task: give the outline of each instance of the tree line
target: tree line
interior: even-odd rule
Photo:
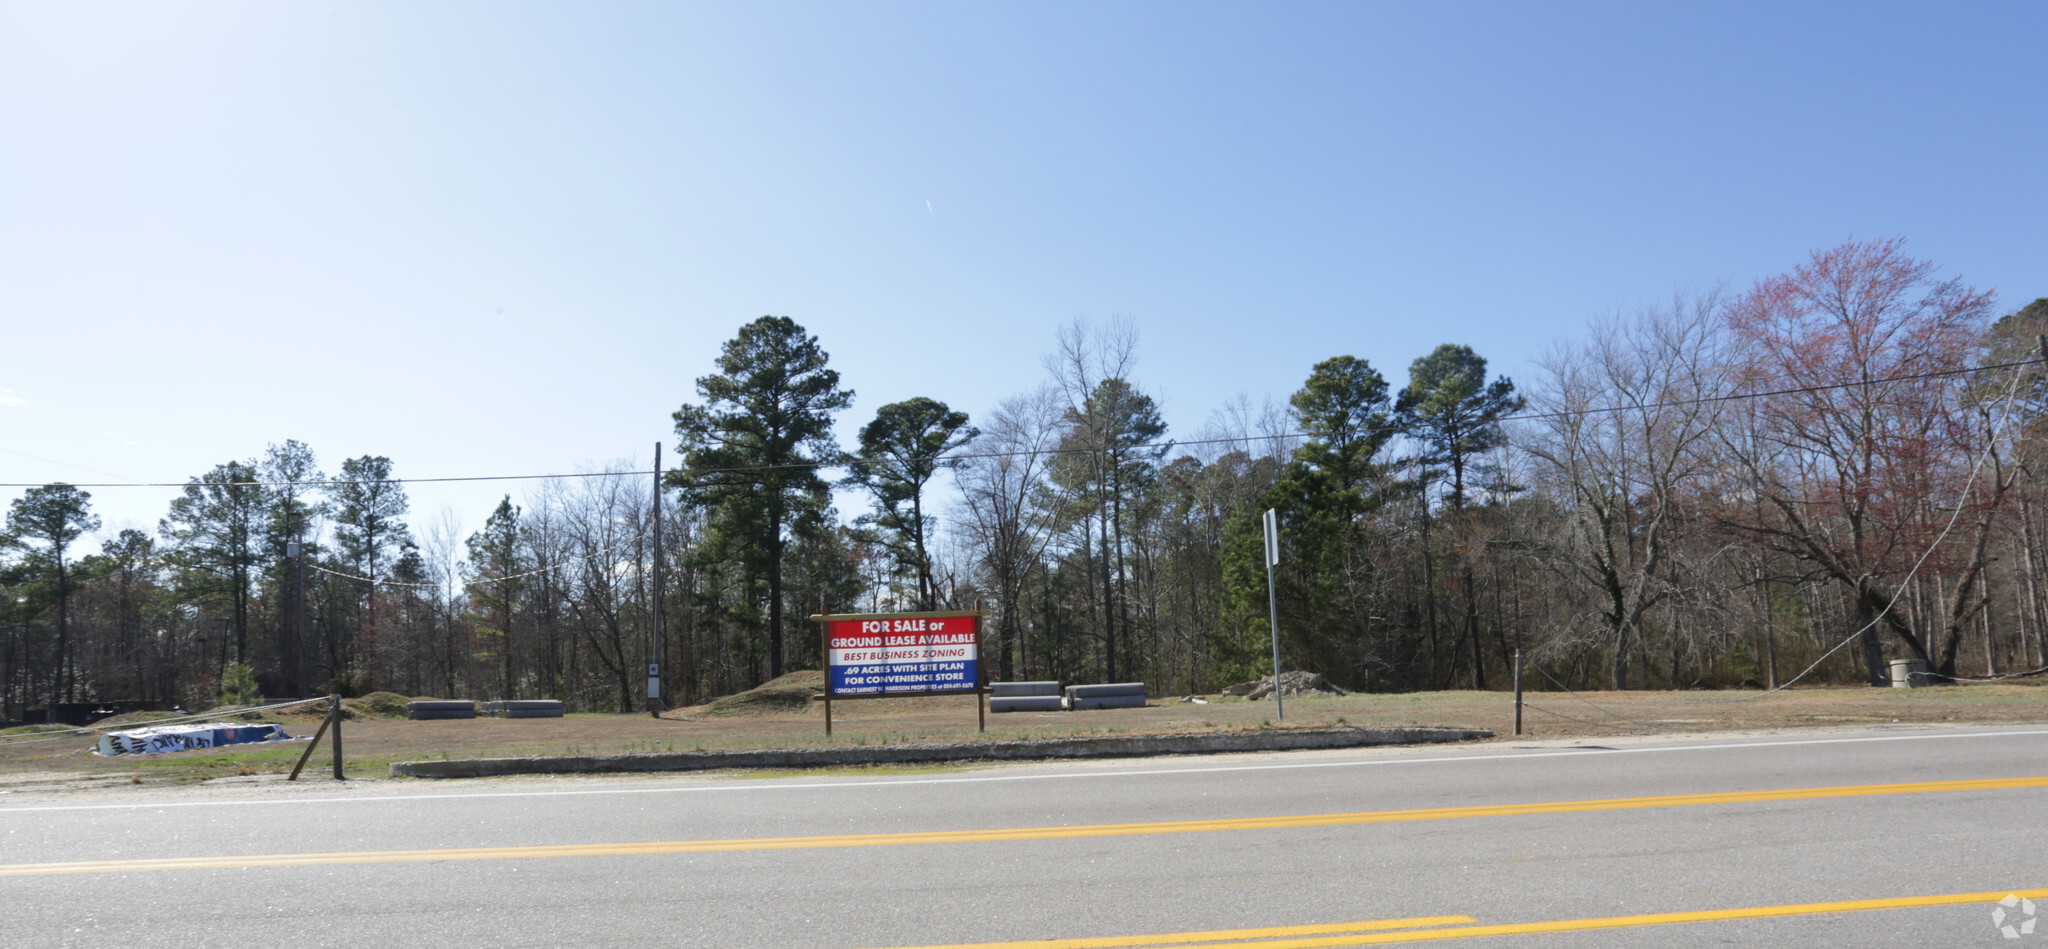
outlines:
[[[1358,689],[1500,688],[1518,650],[1575,688],[1775,687],[1789,681],[1885,684],[1889,659],[1912,658],[1953,679],[2040,671],[2048,662],[2040,432],[2048,399],[2048,299],[1999,317],[1994,300],[1889,242],[1847,242],[1743,290],[1692,293],[1591,321],[1582,337],[1555,345],[1525,383],[1499,376],[1472,347],[1448,343],[1413,360],[1399,386],[1364,359],[1341,354],[1317,363],[1283,405],[1231,402],[1189,438],[1175,438],[1137,376],[1138,337],[1128,322],[1074,323],[1058,333],[1042,384],[971,416],[929,396],[884,405],[841,447],[833,426],[852,401],[821,342],[788,316],[743,325],[673,416],[678,464],[659,479],[626,463],[506,496],[472,533],[447,515],[416,524],[389,457],[346,458],[330,477],[309,445],[289,440],[190,479],[156,528],[99,538],[89,491],[64,483],[27,489],[8,507],[0,581],[0,719],[52,702],[212,703],[225,691],[278,697],[384,689],[412,695],[562,699],[579,709],[637,709],[648,661],[661,661],[667,701],[690,704],[821,663],[813,613],[986,609],[985,666],[995,680],[1146,681],[1155,693],[1207,691],[1270,671],[1262,512],[1277,512],[1282,552],[1275,582],[1284,662]]]

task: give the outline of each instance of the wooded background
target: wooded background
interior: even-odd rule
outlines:
[[[532,483],[464,537],[451,516],[414,523],[391,459],[365,455],[325,471],[312,447],[290,439],[191,478],[156,530],[97,538],[90,490],[61,483],[15,490],[0,561],[0,720],[52,702],[148,701],[206,707],[220,698],[373,691],[482,699],[554,697],[582,710],[641,709],[656,596],[663,602],[665,699],[688,705],[820,663],[813,613],[987,608],[986,665],[996,680],[1145,681],[1155,694],[1208,691],[1270,671],[1261,512],[1276,508],[1283,534],[1277,580],[1283,661],[1357,690],[1501,689],[1518,648],[1575,688],[1776,687],[1850,639],[1802,682],[1884,682],[1887,658],[1916,657],[1951,678],[2023,673],[2048,666],[2041,447],[2048,298],[2002,316],[1994,300],[1885,241],[1843,244],[1742,292],[1677,293],[1665,303],[1601,317],[1545,357],[1534,379],[1502,379],[1473,348],[1449,343],[1416,359],[1398,387],[1364,360],[1340,354],[1315,365],[1285,405],[1225,404],[1201,431],[1176,439],[1138,379],[1139,341],[1128,322],[1069,325],[1055,339],[1044,384],[972,415],[926,397],[883,406],[851,447],[833,443],[833,420],[852,402],[820,342],[787,316],[742,326],[674,416],[679,457],[664,478],[660,551],[655,550],[655,475],[628,465]]]

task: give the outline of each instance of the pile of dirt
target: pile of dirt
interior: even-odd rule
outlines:
[[[823,694],[825,687],[824,673],[817,670],[802,670],[784,675],[750,690],[716,700],[706,708],[704,714],[718,716],[779,714],[806,711],[812,699]]]
[[[169,711],[137,711],[107,717],[94,722],[92,727],[99,728],[126,726],[146,726],[156,721],[172,718],[183,717],[181,713]]]
[[[1288,671],[1280,674],[1280,687],[1282,696],[1307,695],[1346,695],[1346,691],[1328,682],[1322,674],[1302,671]],[[1240,683],[1224,689],[1222,694],[1241,696],[1249,700],[1262,700],[1272,696],[1274,689],[1274,677],[1269,676],[1250,682]]]
[[[376,691],[357,698],[343,700],[345,717],[351,720],[364,719],[403,719],[408,717],[408,698],[391,692]]]
[[[238,720],[242,721],[259,722],[264,721],[267,715],[273,713],[246,711],[249,706],[237,705],[223,705],[195,713],[191,717],[197,718],[203,716],[205,720],[214,721]]]
[[[404,719],[408,716],[408,702],[412,700],[396,693],[377,691],[360,697],[343,699],[342,718],[346,721]],[[326,718],[330,713],[328,701],[320,700],[278,710],[270,714],[302,720],[318,720]]]

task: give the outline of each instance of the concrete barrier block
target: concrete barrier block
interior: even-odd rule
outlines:
[[[1060,711],[1063,707],[1063,701],[1060,695],[1028,695],[1024,696],[992,697],[989,701],[989,711],[994,712],[1041,711]]]
[[[1056,681],[1030,681],[1028,682],[997,682],[990,685],[992,697],[1056,696],[1061,694],[1060,683]]]

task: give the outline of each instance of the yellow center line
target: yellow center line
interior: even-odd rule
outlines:
[[[1633,809],[2048,787],[2048,776],[1733,792],[1611,799],[1209,820],[876,834],[437,849],[212,856],[0,865],[0,877],[66,874],[267,867],[730,852],[1018,841],[1296,828]]]
[[[1245,933],[1286,937],[1294,927],[1265,930],[1230,930],[1111,938],[1116,940],[1038,940],[901,947],[897,949],[1082,949],[1100,946],[1182,946],[1204,941],[1216,946],[1238,945],[1267,949],[1311,949],[1624,928],[1747,919],[1973,904],[1995,903],[2011,895],[2029,899],[2048,899],[2048,888],[1797,904],[1492,925],[1459,926],[1396,932],[1360,932],[1369,928],[1417,927],[1431,925],[1427,918],[1333,925],[1327,929],[1349,934],[1322,938],[1271,939],[1267,941],[1221,941],[1248,938],[1236,934]]]
[[[1178,947],[1206,943],[1267,946],[1266,942],[1247,943],[1243,941],[1332,934],[1355,934],[1364,932],[1451,925],[1477,922],[1470,916],[1436,916],[1329,924],[1168,933],[1136,936],[1054,939],[978,945],[974,949],[989,949],[993,947],[1028,947],[1032,949],[1116,949],[1120,947]]]

